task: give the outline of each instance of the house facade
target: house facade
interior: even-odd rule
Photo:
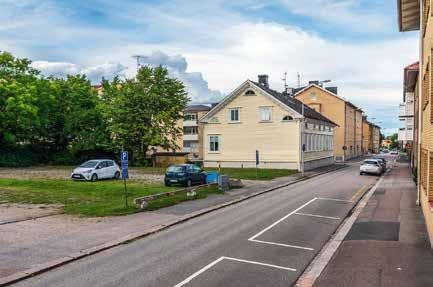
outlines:
[[[419,69],[418,62],[408,66],[404,68],[404,81],[403,102],[399,106],[399,115],[400,127],[398,133],[398,140],[401,147],[406,149],[410,152],[412,150],[414,137],[414,109],[415,95],[414,88],[415,84],[414,77],[416,78]]]
[[[183,131],[183,147],[182,151],[188,152],[188,156],[189,160],[194,161],[201,161],[203,158],[203,125],[199,124],[199,120],[208,112],[211,110],[211,106],[201,105],[190,105],[184,110]]]
[[[327,118],[285,93],[279,93],[269,88],[266,75],[261,75],[258,83],[248,80],[243,83],[204,116],[200,122],[203,124],[204,137],[204,167],[218,167],[251,168],[256,166],[256,150],[259,155],[259,168],[278,168],[285,169],[306,170],[334,163],[333,140],[333,135],[336,124]]]
[[[329,88],[324,88],[319,85],[312,83],[295,94],[295,98],[301,101],[322,114],[338,125],[335,129],[334,136],[334,152],[335,160],[341,161],[362,155],[363,154],[362,149],[363,140],[362,135],[362,110],[337,95],[337,90],[335,87]]]
[[[401,32],[419,30],[420,44],[420,50],[419,69],[414,85],[414,102],[416,106],[414,109],[414,117],[418,117],[414,122],[415,135],[414,143],[417,154],[415,157],[417,170],[418,194],[418,200],[422,208],[431,244],[433,245],[433,93],[432,89],[433,85],[433,18],[431,0],[398,0],[398,19],[399,29]]]

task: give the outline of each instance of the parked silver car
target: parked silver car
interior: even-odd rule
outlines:
[[[74,180],[97,181],[98,179],[102,179],[111,178],[118,179],[120,176],[120,169],[118,165],[112,160],[101,159],[99,160],[90,160],[85,162],[73,170],[70,177]]]
[[[384,170],[382,164],[378,161],[380,160],[369,159],[365,159],[367,160],[364,160],[360,167],[360,175],[369,174],[373,174],[378,175],[382,174],[383,170]]]

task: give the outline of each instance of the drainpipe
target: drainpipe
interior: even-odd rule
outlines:
[[[419,42],[420,40],[419,47],[419,55],[420,55],[419,59],[418,84],[419,82],[418,89],[419,89],[418,94],[418,138],[417,147],[418,145],[417,154],[417,198],[416,203],[419,207],[421,205],[420,198],[421,187],[420,180],[420,169],[421,143],[422,111],[422,84],[423,62],[423,44],[422,39],[423,39],[422,35],[423,19],[421,19],[420,24],[420,30],[419,28],[420,33]],[[423,1],[419,1],[420,3],[420,14],[423,18]]]

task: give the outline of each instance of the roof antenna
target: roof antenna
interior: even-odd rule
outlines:
[[[297,73],[297,78],[298,88],[300,88],[300,75],[298,71]]]
[[[140,59],[144,56],[138,55],[134,55],[131,57],[136,59],[137,72],[137,74],[141,66],[140,61]]]
[[[284,78],[282,80],[284,83],[284,91],[287,91],[288,86],[287,83],[287,72],[284,73]]]

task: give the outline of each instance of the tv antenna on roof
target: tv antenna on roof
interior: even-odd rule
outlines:
[[[300,82],[300,75],[298,71],[297,73],[297,81],[298,87],[299,89],[301,85]]]
[[[141,67],[140,60],[143,56],[139,55],[134,55],[131,57],[136,59],[137,71],[137,73],[140,68]]]
[[[288,87],[287,82],[287,72],[284,72],[284,78],[282,80],[284,83],[284,90],[286,91]]]

